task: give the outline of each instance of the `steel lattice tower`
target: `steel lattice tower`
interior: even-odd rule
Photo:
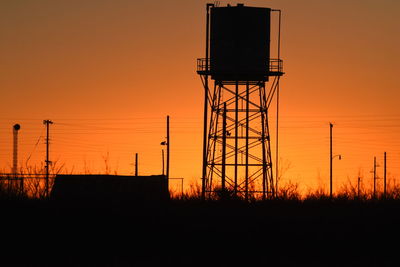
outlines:
[[[200,76],[205,90],[204,117],[202,194],[203,198],[208,198],[217,193],[220,197],[237,196],[242,197],[247,200],[251,197],[260,196],[264,199],[269,196],[275,196],[275,183],[273,174],[270,135],[270,129],[268,121],[268,109],[275,94],[279,87],[279,78],[283,75],[281,58],[270,59],[269,54],[270,16],[271,9],[246,7],[239,5],[235,7],[216,7],[212,4],[207,4],[206,31],[206,58],[197,59],[197,72]],[[227,34],[227,25],[235,29]],[[271,86],[266,86],[271,79]],[[251,41],[252,36],[257,36]]]

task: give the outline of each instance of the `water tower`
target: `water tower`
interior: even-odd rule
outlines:
[[[260,196],[264,199],[269,196],[274,196],[276,189],[273,172],[270,138],[270,129],[268,121],[268,109],[275,94],[279,89],[279,79],[283,75],[282,64],[280,57],[280,10],[275,10],[268,8],[250,7],[239,4],[235,6],[218,7],[213,4],[206,4],[206,47],[205,58],[197,59],[197,72],[200,76],[205,90],[204,111],[202,194],[203,198],[207,198],[218,192],[242,197],[247,200],[252,196]],[[276,55],[274,59],[270,57],[271,12],[277,12],[278,16]]]
[[[15,124],[13,127],[13,163],[12,174],[15,176],[13,177],[17,177],[18,173],[18,133],[20,129],[21,128],[19,124]]]

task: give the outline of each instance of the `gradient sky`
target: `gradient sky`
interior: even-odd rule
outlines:
[[[184,177],[186,186],[200,181],[201,171],[203,88],[196,71],[196,58],[204,57],[205,41],[205,4],[210,1],[178,0],[163,1],[93,0],[81,1],[53,0],[24,1],[4,0],[0,4],[0,170],[9,173],[12,162],[12,124],[21,123],[19,161],[22,166],[42,166],[45,156],[43,119],[52,119],[54,123],[51,127],[51,159],[67,173],[104,173],[108,167],[112,173],[129,174],[133,172],[134,153],[139,153],[139,174],[161,174],[161,143],[165,138],[165,117],[171,115],[171,177]],[[320,186],[327,189],[329,178],[329,122],[334,123],[334,154],[342,154],[343,160],[334,159],[334,188],[338,188],[349,181],[354,184],[360,172],[366,187],[371,185],[373,157],[378,156],[378,175],[382,177],[383,151],[388,153],[388,173],[392,183],[400,174],[400,84],[398,75],[400,70],[400,2],[396,0],[338,0],[334,1],[308,0],[239,1],[247,5],[282,9],[282,53],[285,75],[281,80],[280,111],[280,157],[285,169],[283,180],[299,183],[304,190]],[[220,1],[220,5],[234,4],[238,2]],[[273,126],[276,119],[272,116],[270,121]],[[270,113],[275,113],[272,105]]]

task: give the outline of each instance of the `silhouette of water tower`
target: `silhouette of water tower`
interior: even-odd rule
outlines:
[[[275,94],[279,89],[279,79],[283,75],[282,62],[280,58],[280,25],[281,11],[268,8],[250,7],[239,4],[235,6],[218,7],[213,4],[206,4],[206,49],[205,58],[197,58],[197,72],[200,76],[205,90],[204,109],[203,163],[202,182],[202,197],[207,198],[218,192],[243,197],[247,200],[252,196],[261,195],[263,199],[275,195],[276,188],[273,175],[270,136],[270,128],[268,122],[268,109]],[[279,20],[276,41],[277,59],[270,59],[271,12],[278,12]],[[211,80],[215,81],[210,87]]]
[[[13,163],[12,172],[15,177],[18,175],[18,133],[20,129],[21,128],[19,124],[15,124],[13,127]]]

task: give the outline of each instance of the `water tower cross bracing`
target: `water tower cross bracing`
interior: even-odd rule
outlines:
[[[218,7],[212,4],[206,4],[206,56],[197,60],[197,72],[200,76],[205,90],[204,107],[202,194],[203,198],[208,198],[218,194],[239,196],[248,199],[253,196],[260,196],[264,199],[269,196],[274,196],[276,188],[273,172],[270,137],[270,129],[268,121],[268,109],[275,94],[279,87],[279,79],[283,75],[282,64],[280,57],[280,11],[268,8],[248,7],[241,4],[234,6]],[[277,54],[277,59],[271,59],[270,54],[271,12],[278,11],[279,19]]]

